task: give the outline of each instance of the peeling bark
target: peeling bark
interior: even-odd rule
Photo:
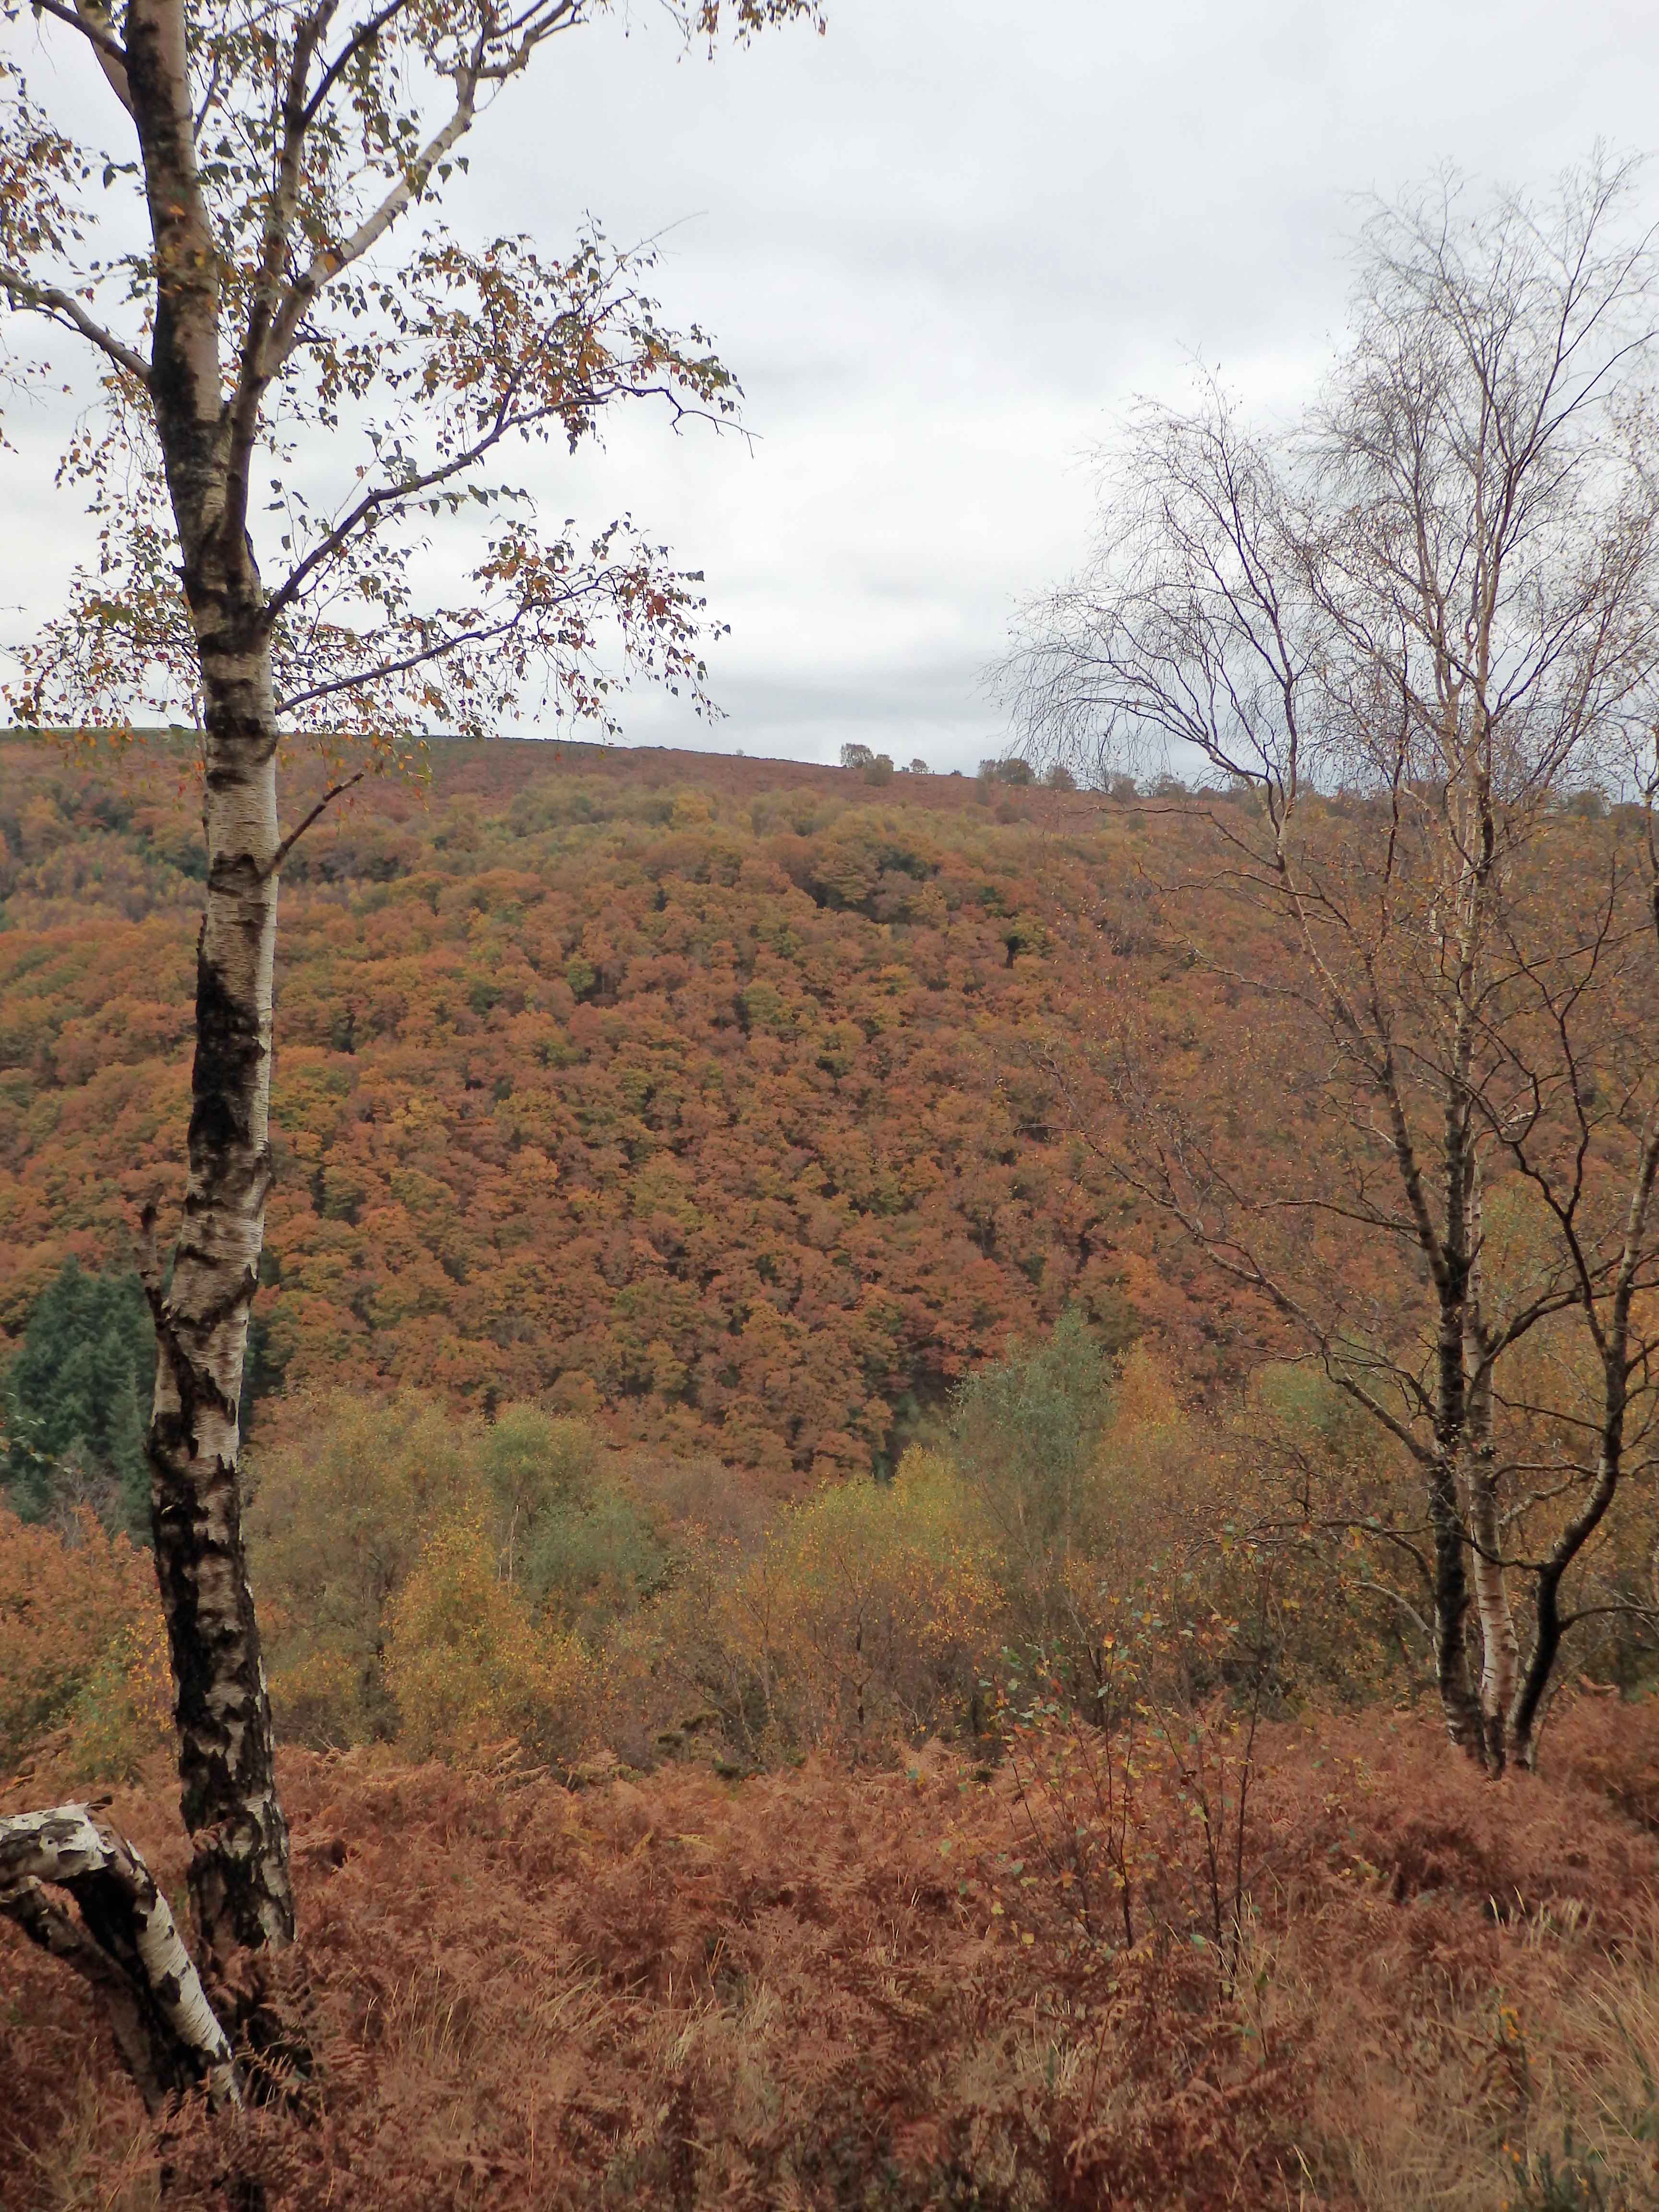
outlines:
[[[1468,1480],[1469,1522],[1475,1605],[1481,1638],[1482,1665],[1480,1699],[1486,1762],[1492,1773],[1501,1772],[1510,1757],[1507,1721],[1516,1692],[1519,1668],[1519,1645],[1500,1552],[1502,1531],[1497,1500],[1493,1449],[1490,1439],[1470,1456]]]
[[[1472,764],[1464,818],[1449,841],[1458,866],[1445,893],[1457,920],[1449,1062],[1443,1078],[1443,1228],[1441,1266],[1436,1275],[1439,1309],[1435,1420],[1436,1460],[1428,1497],[1436,1560],[1435,1660],[1448,1730],[1453,1742],[1490,1769],[1502,1756],[1502,1723],[1491,1726],[1486,1694],[1494,1665],[1486,1623],[1503,1611],[1500,1569],[1494,1586],[1496,1521],[1492,1455],[1490,1370],[1483,1356],[1480,1314],[1481,1174],[1473,1118],[1474,1009],[1481,951],[1489,920],[1495,844],[1489,793],[1482,769]],[[1461,682],[1443,662],[1439,674],[1446,720],[1443,740],[1445,758],[1479,763],[1479,747],[1463,747],[1459,726]],[[1479,1696],[1471,1683],[1466,1637],[1471,1579],[1482,1643],[1482,1682]],[[1484,1553],[1473,1518],[1480,1492],[1491,1508],[1492,1544]]]
[[[1478,1699],[1470,1681],[1466,1634],[1469,1602],[1468,1537],[1457,1477],[1469,1415],[1465,1341],[1468,1271],[1465,1204],[1466,1128],[1455,1084],[1450,1084],[1445,1103],[1445,1222],[1436,1276],[1438,1305],[1433,1462],[1428,1471],[1427,1505],[1433,1544],[1433,1665],[1449,1738],[1473,1758],[1485,1760],[1485,1736]]]
[[[214,2106],[241,2103],[231,2049],[162,1895],[137,1850],[81,1804],[0,1820],[0,1907],[33,1941],[70,1966],[98,1990],[105,2002],[122,2058],[152,2114],[186,2090],[204,2089]],[[78,1919],[47,1893],[47,1885],[64,1891],[80,1908]]]
[[[1468,1578],[1466,1562],[1466,1541],[1454,1467],[1449,1460],[1441,1456],[1429,1474],[1427,1499],[1433,1544],[1433,1583],[1432,1656],[1436,1681],[1449,1741],[1473,1758],[1484,1760],[1485,1740],[1479,1703],[1470,1684],[1465,1632],[1468,1610]]]
[[[270,1169],[268,1117],[279,840],[270,613],[233,485],[245,483],[253,429],[226,402],[223,269],[198,170],[182,0],[131,0],[125,23],[126,74],[155,246],[155,310],[148,386],[182,558],[180,578],[199,656],[204,706],[206,892],[198,950],[195,1052],[184,1218],[168,1280],[151,1248],[145,1274],[158,1332],[157,1376],[149,1442],[155,1558],[174,1676],[183,1817],[195,1844],[189,1883],[205,1966],[222,1971],[235,1952],[287,1944],[295,1931],[287,1832],[275,1786],[271,1721],[240,1522],[238,1413],[251,1303],[257,1285]]]
[[[228,654],[222,631],[203,640],[208,695],[204,805],[209,878],[198,955],[197,1026],[186,1197],[171,1282],[165,1291],[152,1264],[151,1293],[158,1328],[158,1370],[149,1449],[155,1553],[175,1678],[183,1818],[197,1844],[189,1879],[198,1929],[211,1957],[288,1943],[295,1930],[287,1832],[276,1790],[270,1713],[240,1523],[238,1413],[250,1310],[257,1284],[270,1177],[269,1099],[278,840],[269,658],[258,635],[252,649]],[[222,613],[210,591],[198,600],[210,622]]]

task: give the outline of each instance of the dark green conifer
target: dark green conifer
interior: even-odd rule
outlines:
[[[10,1504],[26,1519],[40,1519],[80,1498],[93,1504],[110,1525],[144,1534],[149,1526],[149,1480],[144,1440],[155,1359],[154,1332],[145,1295],[137,1273],[88,1275],[71,1259],[38,1301],[4,1381],[5,1449],[0,1469]]]

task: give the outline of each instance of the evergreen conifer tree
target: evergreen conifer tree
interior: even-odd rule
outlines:
[[[0,1474],[13,1508],[25,1519],[40,1519],[81,1498],[94,1505],[110,1526],[148,1533],[149,1486],[143,1437],[155,1361],[154,1331],[145,1296],[137,1274],[92,1275],[70,1259],[39,1300],[4,1382],[5,1442]]]

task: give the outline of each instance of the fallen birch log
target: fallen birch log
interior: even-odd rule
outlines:
[[[152,2113],[179,2094],[203,2089],[214,2107],[241,2103],[234,2055],[165,1899],[137,1849],[80,1803],[0,1820],[0,1909],[43,1948],[81,1974],[103,1997],[123,2059]],[[63,1890],[78,1908],[78,1917],[48,1893]]]

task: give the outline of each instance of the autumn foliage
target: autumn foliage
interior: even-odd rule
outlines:
[[[13,1930],[0,1934],[0,2066],[21,2091],[0,2121],[0,2185],[8,2207],[219,2205],[258,2181],[272,2206],[501,2205],[1171,2207],[1634,2207],[1650,2201],[1659,2031],[1659,1742],[1653,1705],[1582,1691],[1553,1722],[1544,1774],[1491,1783],[1455,1759],[1389,1655],[1374,1602],[1297,1541],[1225,1532],[1290,1437],[1318,1432],[1319,1405],[1263,1391],[1224,1419],[1186,1403],[1150,1352],[1109,1363],[1066,1328],[983,1370],[933,1450],[910,1449],[891,1482],[843,1481],[771,1503],[715,1464],[604,1444],[585,1423],[517,1406],[486,1423],[423,1396],[295,1398],[266,1425],[252,1508],[282,1730],[331,1748],[286,1752],[282,1784],[295,1824],[301,1942],[283,1984],[317,2058],[299,2101],[226,2128],[185,2113],[156,2136],[112,2069],[90,2002]],[[0,1538],[0,1663],[16,1683],[61,1651],[73,1664],[0,1807],[115,1783],[112,1814],[173,1882],[184,1861],[159,1712],[141,1708],[140,1630],[155,1608],[126,1539],[8,1522]],[[48,1648],[16,1591],[80,1592]]]
[[[897,1771],[855,1777],[830,1764],[731,1786],[681,1768],[569,1792],[530,1775],[387,1767],[363,1756],[288,1755],[283,1784],[295,1818],[302,1933],[295,1978],[316,2029],[320,2070],[309,2114],[259,2114],[236,2141],[186,2119],[157,2148],[76,1990],[8,1930],[0,2160],[9,2206],[149,2205],[166,2163],[168,2203],[216,2205],[232,2152],[281,2204],[641,2205],[1365,2206],[1636,2205],[1650,2202],[1659,1986],[1653,1941],[1655,1736],[1648,1714],[1587,1700],[1559,1726],[1558,1778],[1483,1784],[1410,1715],[1267,1733],[1244,1862],[1249,1905],[1231,1975],[1213,1948],[1195,1826],[1168,1769],[1148,1763],[1144,1836],[1164,1870],[1158,1910],[1129,1944],[1084,1929],[1011,1780],[928,1749]],[[162,1785],[120,1790],[115,1814],[173,1876],[182,1848]]]
[[[1422,1654],[1377,1573],[1401,1471],[1247,1299],[1223,1296],[1101,1164],[1101,1096],[1056,1041],[1127,980],[1166,1030],[1171,1076],[1202,1096],[1223,1054],[1261,1160],[1300,1127],[1270,1110],[1305,1071],[1265,1066],[1214,978],[1186,971],[1151,884],[1190,826],[1060,788],[784,767],[505,746],[438,751],[432,793],[387,787],[317,834],[290,874],[277,1066],[278,1182],[252,1356],[246,1523],[295,1842],[301,1942],[283,1984],[318,2060],[309,2087],[227,2133],[197,2115],[147,2130],[78,1988],[0,1929],[0,2201],[10,2207],[212,2205],[260,2181],[270,2205],[1030,2206],[1632,2207],[1654,2201],[1659,1771],[1648,1642],[1622,1615],[1585,1624],[1538,1776],[1482,1781],[1417,1710]],[[9,929],[0,939],[0,1307],[15,1343],[66,1262],[118,1273],[135,1202],[176,1189],[193,854],[182,783],[163,760],[123,793],[35,748],[0,752]],[[166,1770],[167,1668],[149,1560],[64,1493],[45,1521],[0,1515],[0,1763],[8,1807],[113,1788],[112,1813],[176,1889],[185,1854]],[[1640,1586],[1644,1528],[1610,1523],[1593,1566],[1613,1592]]]
[[[1067,987],[1061,896],[1133,903],[1133,834],[1084,801],[915,776],[872,796],[842,771],[529,745],[435,749],[432,793],[383,785],[309,836],[286,868],[273,1112],[278,1155],[253,1357],[259,1387],[413,1382],[486,1405],[544,1394],[568,1412],[603,1412],[629,1437],[707,1448],[782,1478],[890,1464],[918,1416],[989,1350],[1080,1301],[1117,1341],[1172,1298],[1115,1234],[1115,1205],[1057,1121],[1053,1091],[1022,1039]],[[19,744],[0,757],[9,928],[0,941],[1,1318],[14,1331],[70,1253],[102,1269],[125,1253],[136,1203],[179,1187],[198,855],[186,795],[163,766],[136,793]]]
[[[64,1532],[23,1522],[0,1504],[0,1771],[9,1771],[56,1738],[79,1773],[90,1778],[124,1778],[140,1757],[163,1739],[169,1700],[167,1650],[151,1559],[122,1534],[110,1535],[83,1510]]]

